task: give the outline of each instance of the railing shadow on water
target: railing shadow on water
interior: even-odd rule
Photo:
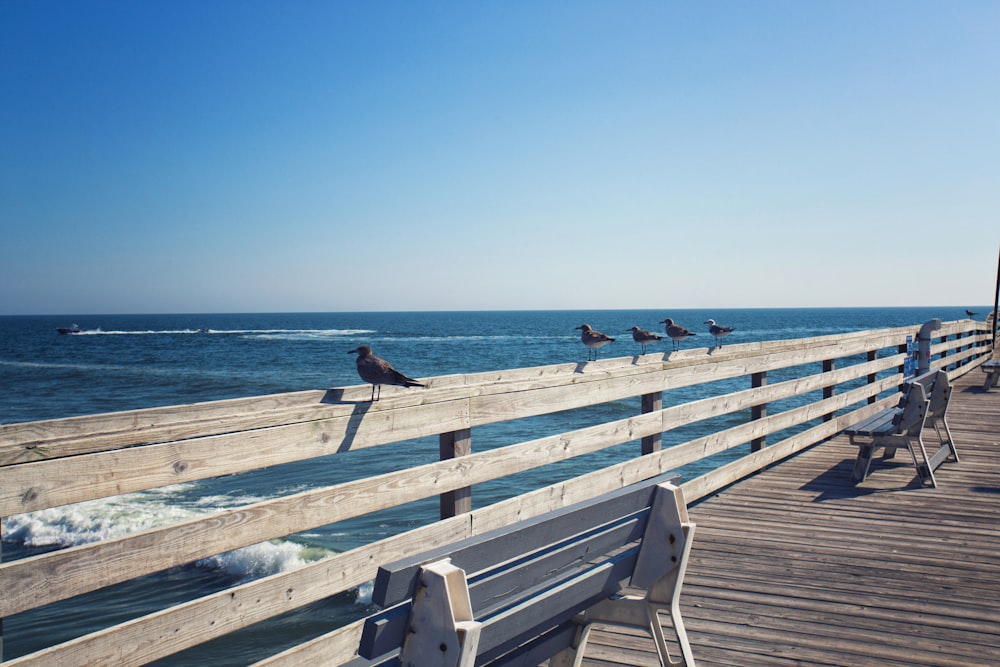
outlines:
[[[306,485],[285,478],[273,496],[73,547],[6,560],[1,566],[4,658],[14,665],[180,663],[207,659],[225,665],[224,650],[255,636],[261,645],[253,658],[272,664],[296,664],[319,650],[329,662],[348,661],[357,645],[356,609],[329,619],[329,604],[352,604],[379,564],[570,504],[670,470],[685,471],[684,496],[692,503],[822,441],[895,401],[910,354],[906,344],[920,324],[906,327],[603,359],[596,361],[427,378],[425,390],[384,387],[379,401],[371,402],[368,385],[0,426],[0,518],[185,484],[206,484],[287,465],[312,473]],[[321,541],[328,526],[338,529],[410,506],[421,509],[378,535],[354,534],[347,550],[330,549],[287,570],[217,590],[192,590],[190,598],[109,626],[107,610],[89,609],[94,621],[77,635],[38,648],[49,626],[60,623],[58,604],[161,572],[178,572],[214,555],[306,535]],[[981,323],[965,320],[942,324],[930,346],[931,362],[957,377],[977,367],[993,353],[988,329]],[[293,632],[284,618],[300,618],[309,609],[319,609],[291,645],[266,641],[269,632]],[[827,485],[822,470],[815,481],[830,499],[840,492]],[[246,646],[235,651],[234,664],[247,662]],[[353,456],[372,469],[359,476]],[[439,440],[439,458],[427,439]]]

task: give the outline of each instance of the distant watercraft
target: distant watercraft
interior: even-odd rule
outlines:
[[[78,325],[74,323],[71,327],[60,327],[56,329],[59,334],[77,334],[82,333],[82,329],[80,329]]]

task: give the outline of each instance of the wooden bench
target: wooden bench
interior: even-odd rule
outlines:
[[[578,665],[593,624],[640,627],[655,640],[661,665],[695,667],[680,613],[679,595],[696,525],[689,521],[681,490],[670,482],[678,476],[663,475],[597,498],[381,567],[375,580],[373,602],[385,609],[366,619],[355,665],[382,665],[471,667],[475,665],[538,665],[549,659],[551,667]],[[670,616],[681,660],[672,660],[661,627],[661,611]],[[639,592],[622,594],[626,583]]]
[[[897,448],[905,446],[911,454],[920,481],[937,487],[934,471],[949,457],[955,462],[959,460],[947,419],[947,412],[953,387],[945,370],[928,371],[904,383],[899,405],[882,411],[845,430],[852,443],[860,448],[852,474],[852,481],[856,484],[862,482],[868,475],[874,453],[879,447],[884,449],[883,461],[893,458]],[[929,423],[938,435],[939,445],[932,455],[928,456],[923,439],[923,431]],[[921,462],[916,455],[919,448]]]
[[[983,363],[980,367],[986,375],[983,388],[987,392],[993,387],[997,386],[1000,379],[1000,360],[992,360]]]

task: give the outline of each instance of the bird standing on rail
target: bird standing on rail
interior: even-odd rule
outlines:
[[[721,347],[721,339],[733,332],[735,328],[733,327],[719,325],[712,318],[704,322],[705,324],[709,325],[709,333],[715,337],[717,346]]]
[[[597,359],[599,348],[611,343],[615,341],[615,339],[601,332],[595,330],[588,324],[583,324],[575,329],[582,331],[581,336],[581,341],[588,349],[588,361],[591,361],[591,351],[595,360]]]
[[[373,354],[370,347],[366,345],[362,345],[357,348],[348,352],[350,354],[354,353],[358,355],[356,362],[358,374],[365,382],[372,384],[372,395],[370,400],[373,402],[379,400],[381,385],[394,385],[406,387],[424,387],[425,385],[414,380],[397,371],[385,360]],[[376,387],[378,387],[378,397],[376,397]]]
[[[647,345],[653,342],[661,340],[662,337],[650,331],[644,330],[637,326],[633,326],[631,329],[633,338],[634,341],[640,343],[642,350],[641,354],[645,355]]]
[[[666,332],[673,342],[673,349],[677,350],[681,341],[696,334],[686,329],[685,327],[675,324],[671,318],[668,318],[661,322],[666,325]]]

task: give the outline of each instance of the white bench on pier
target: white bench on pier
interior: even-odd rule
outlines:
[[[992,360],[984,363],[980,367],[986,375],[983,387],[985,391],[989,391],[991,387],[997,386],[1000,381],[1000,360]]]
[[[959,460],[947,420],[947,411],[952,391],[952,386],[944,370],[927,372],[904,383],[903,394],[897,407],[884,410],[845,430],[852,443],[860,448],[852,474],[852,481],[856,484],[867,478],[875,449],[884,448],[883,460],[892,459],[897,448],[904,446],[908,449],[921,482],[937,487],[934,471],[947,459]],[[929,457],[923,440],[924,427],[930,424],[938,434],[939,446]],[[920,461],[917,456],[916,449],[920,451]]]
[[[673,475],[655,478],[599,497],[379,568],[372,601],[385,608],[366,619],[357,660],[350,665],[382,665],[471,667],[475,665],[538,665],[549,659],[551,667],[579,666],[592,624],[630,626],[645,630],[655,640],[661,666],[695,667],[680,612],[679,595],[696,525],[689,521],[681,489],[669,482],[677,477]],[[671,659],[661,625],[660,611],[669,614],[681,659]],[[640,593],[622,594],[626,584]]]

